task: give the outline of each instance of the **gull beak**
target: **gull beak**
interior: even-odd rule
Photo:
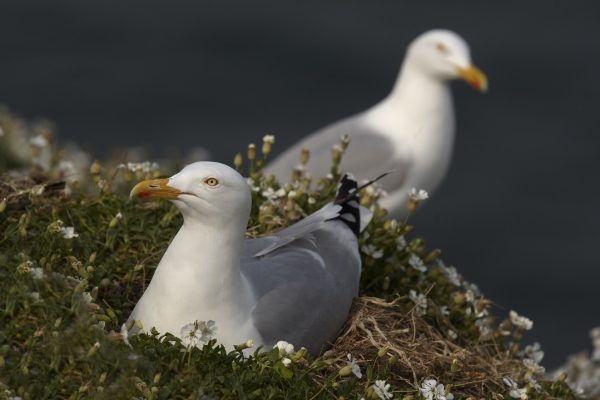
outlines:
[[[471,64],[468,68],[457,68],[457,72],[459,76],[475,89],[481,92],[486,92],[488,88],[488,83],[486,75],[478,68],[474,65]]]
[[[170,200],[177,199],[180,194],[184,193],[168,185],[169,179],[154,179],[152,180],[146,180],[139,183],[131,190],[130,197],[136,197],[142,199],[165,199]]]

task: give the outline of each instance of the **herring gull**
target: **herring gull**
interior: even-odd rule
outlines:
[[[340,166],[341,170],[351,172],[360,180],[376,175],[376,171],[391,170],[395,171],[380,182],[388,195],[379,202],[394,216],[399,217],[406,215],[406,204],[411,188],[423,189],[431,193],[440,184],[448,169],[451,159],[455,130],[454,111],[449,81],[460,77],[480,92],[487,91],[487,80],[485,75],[471,63],[470,51],[466,42],[455,33],[447,30],[431,30],[417,37],[409,46],[397,80],[391,92],[384,100],[367,110],[337,122],[313,133],[282,153],[266,166],[265,173],[274,175],[281,181],[287,181],[292,171],[298,164],[298,158],[302,149],[310,150],[310,160],[305,168],[314,178],[328,174],[331,164],[331,149],[339,140],[341,135],[348,135],[351,141]]]
[[[296,223],[269,236],[252,239],[244,239],[251,206],[251,193],[247,181],[232,168],[216,162],[195,162],[170,178],[144,181],[136,185],[131,192],[132,197],[170,200],[182,213],[184,222],[164,254],[148,286],[129,317],[129,321],[140,321],[144,332],[154,327],[160,333],[168,332],[181,337],[181,328],[196,321],[216,321],[216,339],[230,349],[250,339],[269,347],[282,340],[304,347],[313,354],[320,352],[328,342],[333,341],[346,320],[353,298],[358,295],[361,266],[357,237],[370,218],[370,212],[357,204],[356,181],[348,176],[343,178],[336,200]]]

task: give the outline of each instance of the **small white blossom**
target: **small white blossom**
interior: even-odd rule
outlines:
[[[212,339],[216,331],[215,321],[210,320],[208,321],[196,321],[192,323],[186,325],[181,328],[180,335],[182,339],[182,343],[187,347],[191,347],[196,346],[201,342],[207,342]]]
[[[382,400],[387,400],[393,398],[393,394],[389,391],[391,385],[387,384],[385,380],[376,380],[374,386],[373,384],[373,389],[376,395]]]
[[[265,135],[263,138],[263,142],[266,143],[273,144],[275,141],[275,136],[273,135]]]
[[[89,292],[83,292],[81,296],[82,296],[82,300],[85,305],[89,304],[94,300]]]
[[[293,354],[294,350],[294,346],[292,344],[285,341],[279,341],[272,347],[278,349],[280,354],[283,355],[289,355]]]
[[[407,243],[406,240],[403,235],[401,235],[396,238],[396,247],[398,251],[402,251],[403,250],[407,247]]]
[[[124,324],[122,324],[120,332],[121,337],[124,343],[131,347],[131,346],[128,340],[128,330],[125,322]]]
[[[414,254],[411,254],[408,261],[409,265],[416,270],[420,271],[421,272],[426,272],[427,268],[421,258]]]
[[[75,231],[74,227],[62,227],[61,229],[60,227],[60,232],[65,239],[71,239],[75,238],[79,236],[79,234],[75,233]]]
[[[529,358],[525,358],[524,360],[523,358],[523,365],[530,371],[536,374],[541,374],[545,373],[545,368],[533,360]]]
[[[308,204],[313,205],[317,202],[316,201],[314,197],[308,197]]]
[[[460,276],[459,275],[455,267],[451,266],[446,266],[443,262],[442,260],[438,259],[438,265],[445,275],[449,282],[456,286],[461,286]]]
[[[371,244],[361,246],[361,250],[372,258],[374,259],[378,259],[382,257],[383,255],[383,251]]]
[[[451,400],[455,397],[450,393],[446,394],[445,389],[443,384],[439,383],[434,379],[426,379],[422,384],[420,390],[421,393],[426,400]]]
[[[447,333],[448,337],[452,340],[456,340],[457,338],[457,334],[452,330],[448,330]]]
[[[409,297],[412,302],[416,305],[416,312],[418,316],[422,316],[426,314],[427,308],[427,299],[425,295],[421,293],[418,293],[414,290],[410,290],[409,293]]]
[[[57,166],[57,170],[64,176],[71,176],[76,174],[76,170],[74,165],[73,162],[65,160],[61,160]]]
[[[448,307],[448,306],[443,305],[445,306],[440,307],[440,313],[445,316],[449,316],[450,315],[450,311]]]
[[[509,316],[512,324],[516,327],[525,330],[531,330],[533,326],[533,321],[529,319],[526,317],[518,315],[515,311],[511,310],[509,313]]]
[[[288,194],[287,196],[289,199],[293,199],[297,196],[297,192],[295,190],[291,190]]]
[[[30,139],[29,141],[32,146],[40,148],[44,148],[48,146],[48,141],[44,135],[41,134],[31,138]]]
[[[536,342],[532,345],[527,345],[524,350],[524,353],[523,351],[525,357],[530,359],[536,363],[539,364],[542,360],[544,356],[544,352],[541,348],[541,345],[537,342]]]
[[[347,355],[348,360],[350,360],[346,363],[351,367],[352,371],[352,373],[359,379],[363,378],[362,377],[362,373],[360,367],[357,363],[354,357],[349,353]]]
[[[481,318],[476,320],[475,323],[480,332],[481,336],[485,336],[490,335],[491,331],[487,323],[485,318]]]
[[[504,384],[509,388],[509,394],[512,398],[524,400],[528,399],[527,392],[526,388],[519,388],[518,385],[512,378],[508,377],[504,377],[503,380]]]
[[[416,188],[411,188],[409,195],[410,200],[417,202],[425,200],[429,198],[428,192],[422,189],[417,190]]]
[[[43,268],[37,267],[33,267],[29,269],[33,279],[38,280],[43,279],[45,275]]]
[[[291,359],[290,359],[286,357],[283,357],[285,358],[281,358],[283,359],[281,360],[284,366],[289,367],[289,366],[292,362]]]

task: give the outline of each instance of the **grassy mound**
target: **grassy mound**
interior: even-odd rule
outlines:
[[[34,175],[6,173],[0,180],[0,398],[25,399],[85,398],[210,399],[346,398],[459,399],[499,398],[562,399],[574,398],[563,379],[548,381],[543,378],[539,348],[520,345],[523,332],[531,327],[530,321],[516,314],[495,323],[488,299],[440,259],[440,251],[427,249],[423,240],[414,236],[408,221],[391,221],[377,205],[378,191],[372,188],[362,193],[361,202],[374,210],[375,217],[360,239],[363,267],[361,294],[370,297],[357,300],[347,327],[332,349],[314,360],[302,349],[256,349],[250,357],[243,354],[252,343],[241,344],[236,351],[228,352],[207,334],[193,345],[167,334],[129,335],[122,325],[150,280],[158,261],[182,222],[177,210],[167,202],[141,203],[129,200],[125,194],[136,180],[172,171],[160,171],[152,164],[93,163],[85,174],[65,176],[65,160],[58,149],[51,150],[47,167],[36,166]],[[281,185],[259,171],[270,151],[271,141],[266,139],[260,157],[254,145],[248,148],[246,170],[253,193],[253,207],[247,235],[260,236],[301,219],[333,198],[339,176],[338,166],[347,142],[334,150],[332,174],[314,182],[299,167],[289,183]],[[4,134],[0,142],[15,132],[0,118]],[[310,160],[308,154],[301,155],[301,166]],[[233,164],[243,170],[240,154]],[[408,205],[415,210],[418,200]]]

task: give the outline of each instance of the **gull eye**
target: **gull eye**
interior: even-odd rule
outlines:
[[[439,52],[444,54],[448,53],[448,50],[447,46],[440,42],[439,42],[437,43],[436,44],[436,48]]]
[[[213,187],[218,185],[219,183],[219,182],[216,178],[212,177],[209,177],[205,179],[204,182],[205,183],[209,186]]]

